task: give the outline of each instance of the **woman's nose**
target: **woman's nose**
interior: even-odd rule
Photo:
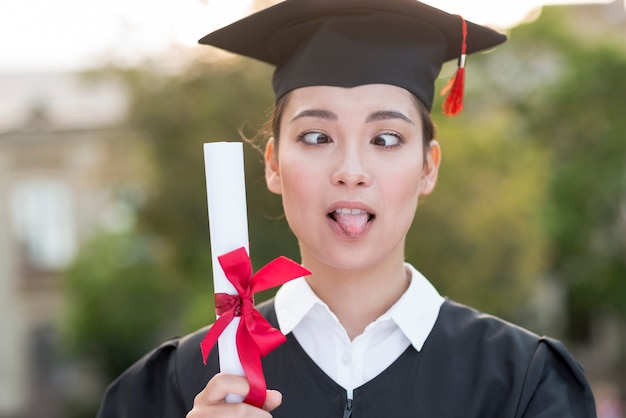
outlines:
[[[366,166],[365,159],[361,150],[355,149],[355,147],[347,147],[342,150],[337,150],[335,167],[331,175],[331,183],[334,185],[342,185],[350,187],[367,186],[371,185],[372,180],[369,171]]]

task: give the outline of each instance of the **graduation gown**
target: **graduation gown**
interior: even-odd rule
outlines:
[[[383,418],[423,417],[428,418],[515,418],[596,417],[594,397],[581,367],[558,341],[536,335],[519,327],[446,299],[442,306],[436,323],[420,353],[410,345],[401,356],[377,377],[354,390],[353,399],[348,400],[344,389],[326,375],[307,355],[292,334],[287,335],[287,342],[264,358],[263,365],[268,388],[276,389],[283,393],[283,404],[271,413],[276,418]],[[199,345],[208,327],[187,336],[167,341],[139,360],[110,385],[104,397],[98,414],[98,418],[184,417],[193,406],[194,397],[218,371],[217,349],[212,351],[205,367],[202,361]],[[278,327],[272,300],[257,308],[274,326]]]

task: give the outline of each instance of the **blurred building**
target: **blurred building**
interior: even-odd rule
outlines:
[[[0,334],[2,338],[2,354],[0,358],[0,417],[58,417],[59,391],[74,390],[81,384],[69,368],[59,367],[57,343],[56,323],[63,311],[63,297],[59,289],[60,273],[73,259],[83,238],[100,225],[115,221],[115,191],[121,175],[129,175],[119,144],[125,136],[121,123],[126,111],[126,99],[122,89],[109,81],[86,81],[83,77],[72,74],[38,74],[26,75],[0,76],[0,236]]]

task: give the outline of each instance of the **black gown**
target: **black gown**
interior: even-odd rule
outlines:
[[[442,306],[436,324],[420,352],[409,346],[400,357],[378,376],[355,390],[352,401],[347,399],[345,390],[325,374],[307,355],[292,334],[287,335],[287,342],[262,360],[268,388],[276,389],[283,393],[283,404],[271,413],[275,418],[401,418],[412,417],[435,418],[531,418],[596,417],[594,398],[582,369],[559,341],[536,335],[492,316],[486,315],[447,299]],[[208,327],[182,338],[167,341],[134,364],[108,387],[98,414],[98,418],[184,417],[193,406],[193,399],[218,370],[217,349],[213,350],[205,367],[202,362],[199,345]],[[272,300],[257,308],[274,326],[278,326]]]

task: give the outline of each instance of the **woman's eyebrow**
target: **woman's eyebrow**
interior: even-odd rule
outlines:
[[[365,121],[366,123],[378,121],[383,120],[396,119],[400,119],[405,121],[413,125],[413,121],[408,117],[402,113],[398,111],[392,111],[386,110],[384,111],[377,111],[369,114]]]
[[[291,120],[292,122],[298,119],[305,117],[309,117],[323,119],[331,121],[337,121],[338,117],[336,113],[330,111],[319,109],[311,109],[305,110],[300,112]]]

